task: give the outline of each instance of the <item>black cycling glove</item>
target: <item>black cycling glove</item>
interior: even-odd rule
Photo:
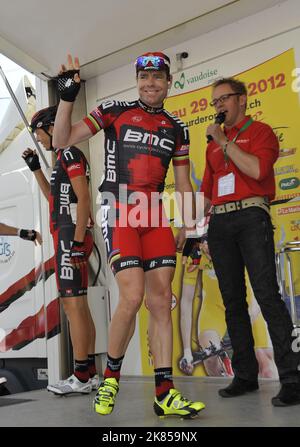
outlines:
[[[70,261],[73,265],[77,266],[84,262],[86,262],[88,258],[87,251],[86,247],[84,242],[79,242],[75,240],[74,239],[70,252]]]
[[[31,230],[21,229],[19,233],[20,238],[21,238],[25,240],[33,241],[37,238],[36,237],[37,234],[35,230]]]
[[[193,263],[195,265],[200,263],[201,255],[201,251],[199,245],[205,242],[207,242],[207,234],[204,234],[204,235],[198,238],[187,238],[187,239],[184,246],[182,256],[189,257],[191,257],[192,261],[192,265]]]
[[[24,157],[23,157],[26,163],[30,169],[31,171],[35,171],[41,169],[41,164],[40,166],[39,158],[37,154],[32,152],[33,153],[30,153]]]
[[[79,70],[69,70],[67,71],[62,73],[58,75],[58,88],[59,94],[61,99],[68,102],[74,102],[80,89],[80,82],[75,82],[74,77],[76,73],[79,74]]]

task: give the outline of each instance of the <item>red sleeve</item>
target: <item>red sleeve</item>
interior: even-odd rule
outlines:
[[[93,134],[95,134],[102,129],[105,129],[111,125],[116,118],[123,110],[123,106],[117,101],[110,100],[102,103],[88,114],[83,120],[89,127]]]
[[[266,125],[263,125],[252,138],[253,142],[252,151],[251,153],[256,156],[259,160],[260,175],[259,176],[258,181],[262,181],[269,176],[273,169],[274,164],[279,156],[279,145],[278,140],[271,127]]]
[[[71,147],[71,148],[64,150],[62,156],[62,162],[64,163],[65,169],[70,179],[75,178],[81,176],[86,176],[87,168],[84,156],[83,155],[79,149],[74,147]]]
[[[203,178],[201,186],[200,191],[204,193],[204,196],[210,200],[212,200],[213,180],[213,174],[209,162],[207,158],[207,152],[206,154],[206,164]]]

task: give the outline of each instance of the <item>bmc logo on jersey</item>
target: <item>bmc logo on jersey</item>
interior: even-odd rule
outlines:
[[[59,213],[61,215],[63,215],[65,211],[67,215],[70,215],[70,193],[71,185],[67,183],[61,183],[60,188],[60,193],[59,198],[60,202]]]
[[[120,101],[109,100],[102,103],[101,104],[102,109],[104,110],[111,107],[116,106],[127,107],[134,106],[135,103],[134,102]]]
[[[159,138],[159,136],[145,132],[139,131],[135,131],[131,129],[127,129],[124,139],[125,142],[142,143],[146,145],[150,145],[154,147],[159,147],[168,151],[173,151],[174,149],[174,145],[175,145],[174,141],[166,138]]]

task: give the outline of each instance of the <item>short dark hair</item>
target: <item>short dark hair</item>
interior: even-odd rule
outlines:
[[[230,85],[230,86],[234,92],[235,93],[237,93],[241,95],[246,95],[247,97],[247,91],[245,83],[242,82],[237,79],[230,77],[226,78],[222,78],[216,81],[213,85],[213,89],[221,85],[226,84]]]

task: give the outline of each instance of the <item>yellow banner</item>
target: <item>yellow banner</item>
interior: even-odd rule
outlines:
[[[300,200],[300,181],[299,177],[300,155],[298,145],[300,141],[300,111],[298,94],[292,90],[293,72],[295,65],[294,50],[291,49],[271,59],[242,73],[233,76],[244,82],[248,90],[247,113],[255,119],[271,125],[278,138],[280,145],[280,156],[275,166],[276,196],[272,210],[273,221],[276,228],[275,241],[278,250],[287,241],[300,240]],[[172,313],[174,332],[173,371],[175,375],[187,374],[196,376],[205,375],[220,376],[232,375],[230,363],[230,341],[226,333],[226,326],[222,301],[214,271],[208,260],[202,259],[202,266],[191,274],[182,268],[180,255],[178,256],[175,277],[172,284],[173,296],[173,309]],[[206,86],[197,90],[168,98],[165,107],[189,126],[191,145],[191,177],[194,189],[199,191],[205,165],[206,139],[205,133],[208,125],[214,122],[215,110],[208,104],[211,100],[211,86]],[[256,354],[260,365],[260,377],[276,377],[277,373],[272,355],[272,348],[266,326],[249,284],[247,284],[249,309],[255,341]],[[144,305],[139,313],[140,325],[140,334],[143,374],[152,376],[153,370],[152,360],[147,341],[148,313]],[[170,193],[174,192],[174,177],[172,167],[167,174],[166,191]]]

